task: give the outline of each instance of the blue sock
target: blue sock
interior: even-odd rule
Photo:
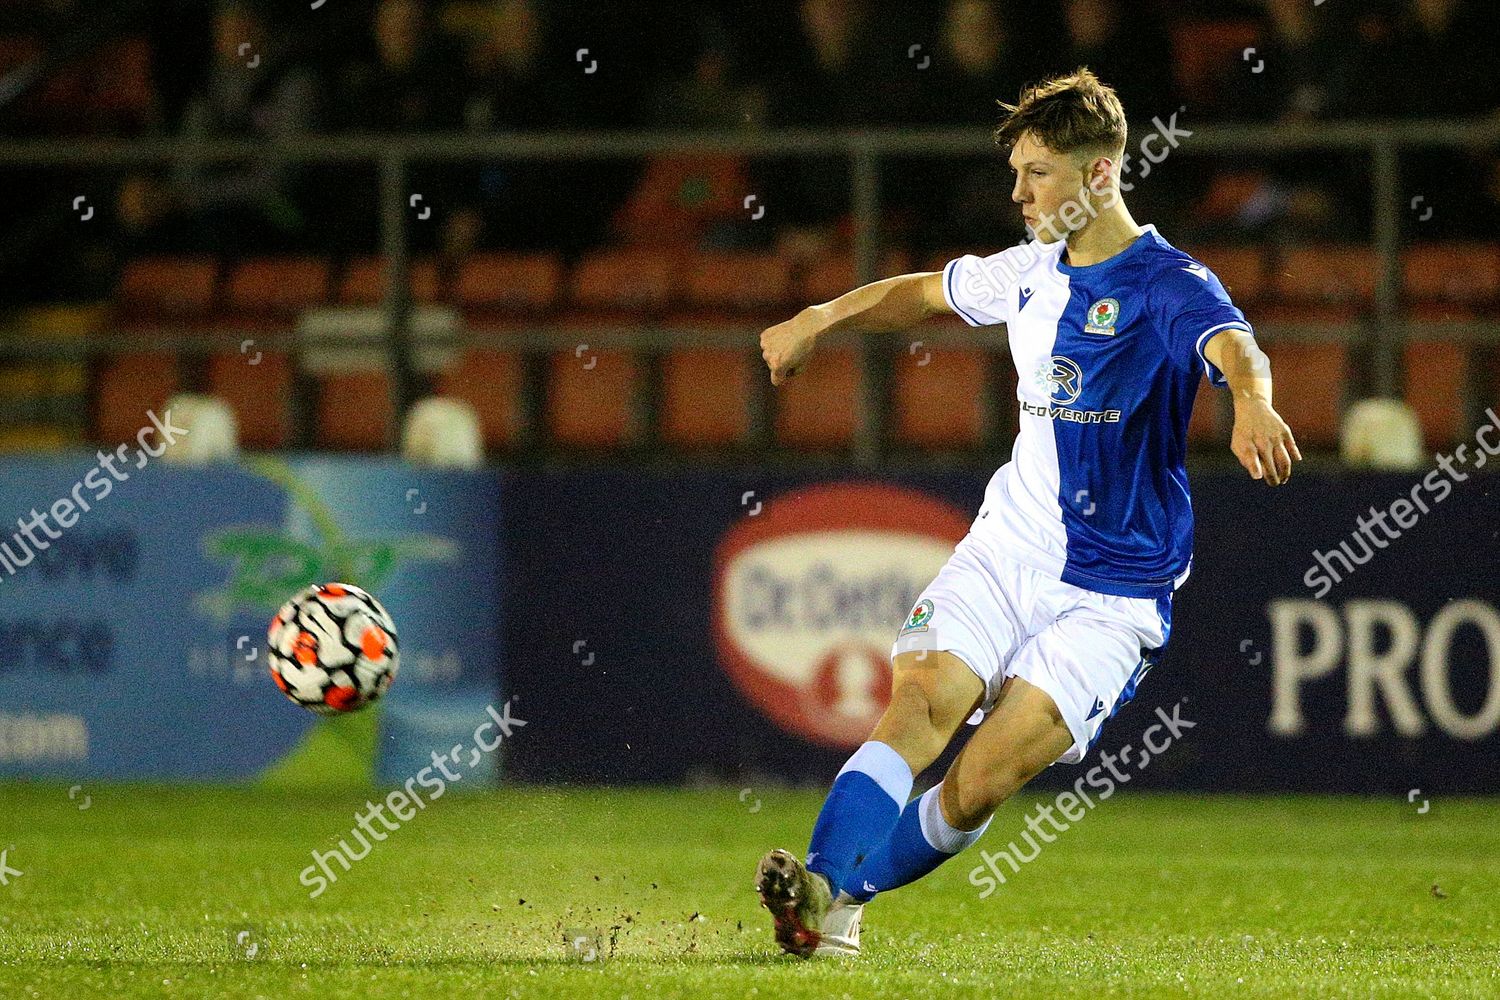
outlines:
[[[898,819],[913,782],[913,774],[904,759],[890,745],[877,741],[868,741],[860,747],[839,772],[820,812],[812,834],[807,861],[808,869],[827,878],[834,893],[857,864],[887,838]]]
[[[839,884],[842,890],[862,902],[868,902],[878,892],[903,886],[926,875],[976,841],[988,826],[988,820],[974,831],[958,831],[943,818],[939,804],[941,783],[906,805],[888,839],[873,852]]]

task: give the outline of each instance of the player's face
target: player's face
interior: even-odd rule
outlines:
[[[1086,179],[1082,169],[1070,155],[1053,151],[1035,139],[1027,131],[1018,139],[1013,148],[1009,160],[1016,178],[1011,199],[1021,207],[1022,217],[1030,233],[1041,242],[1056,242],[1088,222]]]

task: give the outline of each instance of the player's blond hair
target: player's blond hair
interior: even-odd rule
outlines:
[[[1052,77],[1024,87],[1016,104],[999,103],[1006,116],[994,133],[995,142],[1008,150],[1027,132],[1049,149],[1064,154],[1099,152],[1119,159],[1123,154],[1127,136],[1126,118],[1116,92],[1085,66],[1071,73]]]

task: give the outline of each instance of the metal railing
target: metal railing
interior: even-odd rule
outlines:
[[[379,170],[380,244],[386,263],[385,299],[393,407],[398,419],[412,398],[411,348],[405,333],[411,305],[408,280],[411,261],[407,222],[408,177],[413,163],[458,165],[498,161],[565,161],[642,158],[666,155],[741,155],[747,157],[843,157],[849,161],[854,255],[859,282],[875,280],[881,247],[881,162],[892,157],[936,159],[995,154],[987,129],[886,129],[841,132],[813,131],[686,133],[667,132],[393,136],[375,135],[307,135],[277,142],[75,139],[0,141],[0,168],[138,168],[271,160],[286,164],[374,164]],[[1393,394],[1399,386],[1399,347],[1411,327],[1400,315],[1401,257],[1400,154],[1411,149],[1483,150],[1500,146],[1500,116],[1479,120],[1425,121],[1376,121],[1275,126],[1223,125],[1198,127],[1181,146],[1192,155],[1265,155],[1330,152],[1367,154],[1373,210],[1373,242],[1380,269],[1369,323],[1356,329],[1326,324],[1256,324],[1272,335],[1321,339],[1366,337],[1377,393]],[[883,449],[885,413],[878,393],[879,343],[867,340],[860,345],[860,395],[853,453],[861,463],[876,463]],[[70,357],[80,351],[77,342],[0,339],[0,357]],[[662,348],[660,327],[607,331],[610,342],[647,351]],[[1446,335],[1488,341],[1500,340],[1500,323],[1444,323]],[[537,338],[530,349],[552,350],[558,341]],[[524,349],[510,333],[505,346]],[[475,341],[488,340],[483,331],[474,331]],[[751,423],[764,427],[763,411]]]

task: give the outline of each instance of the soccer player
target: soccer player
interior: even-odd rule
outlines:
[[[1172,593],[1189,576],[1193,523],[1184,462],[1190,413],[1202,376],[1232,392],[1235,413],[1231,450],[1253,478],[1279,486],[1302,456],[1287,425],[1273,409],[1271,372],[1247,321],[1209,269],[1133,219],[1120,196],[1127,123],[1118,97],[1085,68],[1026,88],[995,133],[1016,175],[1012,198],[1034,240],[985,258],[963,255],[938,272],[903,275],[866,285],[764,331],[760,343],[775,386],[798,374],[822,334],[842,329],[895,330],[942,312],[955,312],[973,326],[1004,324],[1019,377],[1020,428],[1010,461],[994,473],[972,528],[916,603],[893,645],[892,699],[874,731],[838,773],[813,829],[805,863],[787,850],[771,851],[758,865],[756,888],[773,917],[777,942],[791,954],[858,955],[863,906],[878,893],[913,882],[977,840],[998,806],[1051,763],[1078,763],[1098,738],[1102,724],[1130,699],[1169,638]],[[938,785],[908,803],[913,784],[972,715],[983,720]]]

